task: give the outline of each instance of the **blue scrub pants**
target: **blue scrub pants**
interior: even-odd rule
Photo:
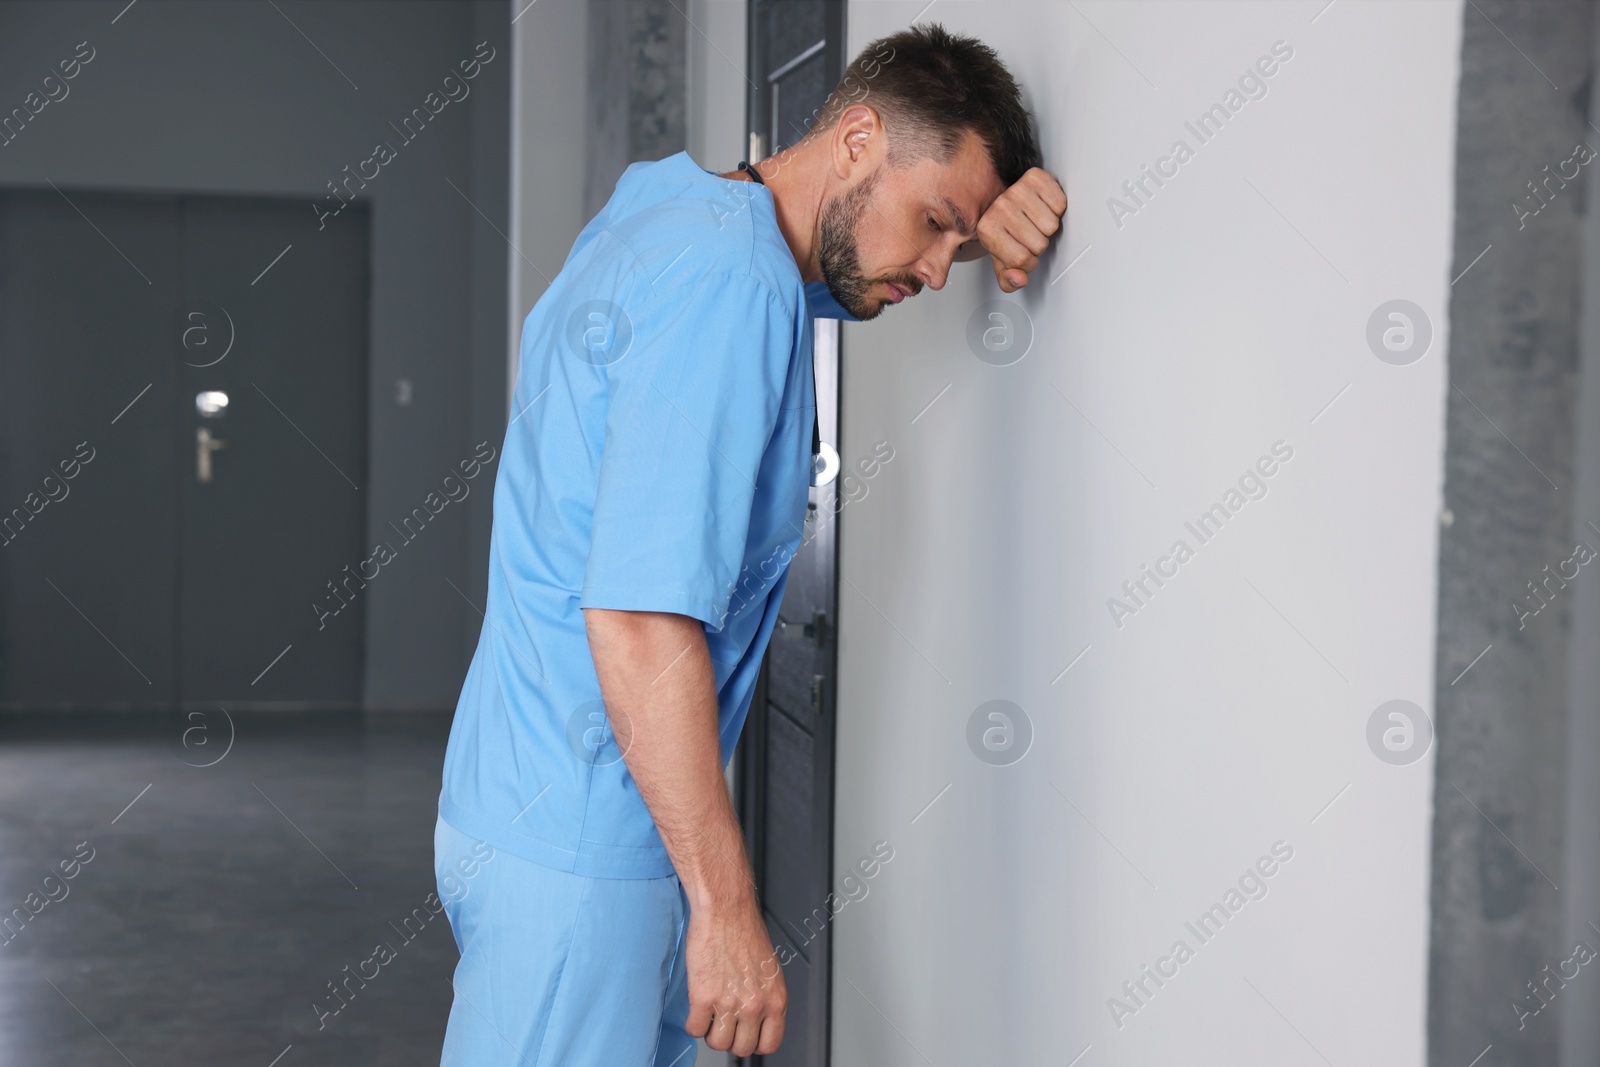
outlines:
[[[435,870],[439,892],[461,956],[454,975],[454,995],[440,1067],[693,1067],[697,1044],[682,1028],[689,1012],[683,946],[689,905],[676,875],[644,879],[594,878],[568,873],[515,856],[489,847],[439,819],[435,831]]]

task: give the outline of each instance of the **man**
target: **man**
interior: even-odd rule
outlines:
[[[1067,207],[1064,192],[1045,170],[1014,80],[989,48],[931,25],[870,44],[799,144],[746,170],[714,175],[681,154],[629,167],[524,323],[518,379],[495,492],[487,612],[450,734],[435,842],[439,887],[461,954],[442,1062],[567,1067],[689,1067],[695,1036],[739,1056],[774,1053],[783,1037],[787,990],[758,903],[723,772],[743,724],[805,518],[813,432],[812,316],[873,319],[889,304],[944,285],[952,260],[990,255],[1002,290],[1023,288]]]

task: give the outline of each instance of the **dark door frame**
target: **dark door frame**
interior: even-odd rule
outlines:
[[[792,563],[801,563],[806,553],[826,552],[826,611],[807,619],[779,615],[784,631],[818,647],[810,721],[813,766],[812,839],[815,885],[823,887],[817,903],[827,912],[826,891],[832,884],[837,654],[838,553],[836,480],[832,486],[810,490],[806,539],[819,532],[816,542],[803,546]],[[749,0],[747,24],[747,70],[754,72],[747,95],[747,143],[752,162],[798,140],[793,131],[780,138],[772,128],[776,79],[792,64],[816,54],[814,45],[801,47],[796,55],[768,56],[762,16],[775,8],[805,4],[823,8],[821,49],[828,92],[836,85],[845,70],[845,0]],[[767,904],[768,818],[768,757],[773,740],[769,728],[770,703],[772,649],[769,644],[734,760],[735,793],[761,903]],[[806,943],[811,977],[805,1000],[811,1029],[809,1067],[823,1067],[831,1061],[831,921]],[[838,322],[820,319],[816,331],[816,350],[834,354],[834,373],[818,373],[818,405],[823,439],[837,445],[842,424],[838,366]],[[758,1065],[765,1057],[754,1056],[733,1062]],[[794,640],[775,631],[773,642]],[[814,522],[832,529],[813,530]]]

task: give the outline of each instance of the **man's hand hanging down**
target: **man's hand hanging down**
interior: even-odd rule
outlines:
[[[584,609],[587,633],[611,730],[668,851],[690,904],[685,953],[690,1009],[684,1029],[692,1037],[703,1037],[711,1048],[741,1056],[776,1053],[784,1032],[787,996],[783,975],[761,914],[742,835],[728,792],[720,755],[715,679],[701,620],[670,613]]]
[[[997,280],[1003,292],[1014,292],[1026,286],[1029,274],[1038,267],[1038,257],[1048,246],[1050,238],[1058,231],[1068,202],[1065,192],[1053,175],[1038,167],[1029,170],[990,205],[977,224],[978,238],[961,246],[954,258],[958,262],[990,255]]]

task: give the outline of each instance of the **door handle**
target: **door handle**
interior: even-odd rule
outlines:
[[[210,484],[213,478],[212,455],[216,450],[226,447],[226,442],[214,436],[208,427],[201,426],[196,430],[196,467],[197,481],[201,484]]]
[[[826,613],[821,611],[815,611],[811,622],[800,624],[791,623],[779,616],[774,629],[774,638],[793,641],[797,640],[812,643],[819,648],[824,647],[830,635]]]

